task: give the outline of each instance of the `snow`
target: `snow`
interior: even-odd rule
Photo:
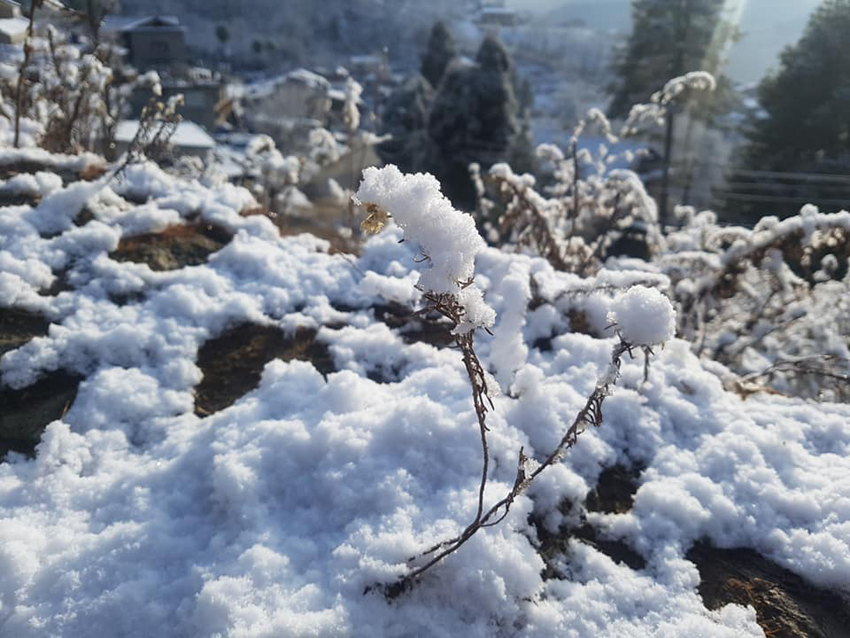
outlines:
[[[716,88],[717,84],[713,75],[707,72],[701,71],[695,71],[669,80],[658,94],[658,101],[663,104],[671,102],[687,90],[704,91],[713,92]]]
[[[322,76],[303,68],[299,68],[288,73],[252,83],[243,87],[241,92],[244,96],[256,99],[272,96],[282,85],[290,82],[302,85],[320,93],[327,93],[330,89],[330,82]]]
[[[189,121],[181,121],[177,125],[174,133],[169,141],[176,146],[204,149],[212,149],[215,145],[215,141],[199,125]],[[118,123],[115,135],[116,141],[126,143],[131,142],[139,129],[139,120],[124,120]]]
[[[362,101],[361,96],[363,91],[363,87],[350,77],[346,79],[345,90],[345,100],[343,108],[343,118],[347,128],[350,131],[356,131],[360,125],[360,114],[358,104]]]
[[[619,295],[587,292],[607,284],[629,285],[658,273],[604,270],[588,279],[554,271],[546,260],[485,247],[470,217],[452,208],[430,175],[405,176],[392,168],[368,169],[356,197],[390,212],[395,224],[368,240],[359,256],[330,255],[328,243],[307,235],[281,238],[269,219],[239,215],[256,202],[245,189],[178,179],[149,164],[130,166],[122,179],[64,185],[36,177],[46,195],[39,205],[0,208],[0,304],[41,311],[51,322],[49,332],[0,357],[2,384],[19,389],[57,368],[83,376],[78,397],[64,416],[46,427],[35,460],[12,454],[0,467],[0,635],[26,638],[57,636],[526,636],[531,637],[762,636],[753,608],[730,605],[709,612],[697,591],[699,572],[684,554],[701,537],[721,547],[747,546],[819,585],[850,592],[850,406],[759,394],[745,400],[725,390],[719,378],[673,335],[674,312],[660,291],[635,285]],[[367,586],[403,575],[410,555],[463,529],[477,505],[480,444],[467,376],[458,351],[403,339],[401,332],[376,319],[372,306],[392,300],[413,306],[419,299],[419,288],[462,296],[473,326],[492,325],[494,334],[477,333],[477,353],[505,389],[490,415],[492,472],[486,498],[490,503],[513,485],[518,449],[540,460],[552,449],[607,367],[616,336],[596,337],[567,330],[566,308],[584,309],[601,336],[609,315],[625,340],[635,346],[669,342],[655,354],[646,382],[642,355],[623,359],[620,381],[606,401],[603,426],[585,431],[575,448],[518,499],[505,522],[481,532],[404,595],[390,603]],[[193,389],[201,377],[197,352],[204,342],[241,323],[316,328],[340,370],[323,377],[309,362],[273,360],[266,365],[258,387],[229,407],[202,419],[193,413]],[[121,238],[182,222],[196,213],[231,230],[235,237],[204,264],[162,273],[108,256]],[[584,515],[603,538],[621,540],[645,557],[646,567],[635,571],[579,540],[569,540],[558,566],[567,577],[543,580],[532,513],[551,531]],[[613,514],[585,512],[580,504],[605,468],[615,463],[644,467],[632,511]],[[40,293],[63,268],[74,287],[51,298]],[[584,294],[528,309],[533,299],[579,289]],[[95,218],[81,227],[71,222],[84,204]],[[141,292],[139,299],[119,306],[111,293]],[[533,345],[541,337],[551,338],[551,350]],[[431,258],[417,266],[413,259],[421,251]]]
[[[328,88],[329,84],[328,80],[322,76],[305,69],[301,68],[288,73],[285,77],[288,79],[294,80],[315,88],[320,88],[324,89]]]
[[[495,314],[486,304],[477,288],[469,283],[473,280],[475,257],[485,246],[470,215],[454,209],[451,203],[441,192],[439,182],[430,174],[403,175],[394,164],[381,168],[369,167],[363,171],[363,179],[354,197],[360,204],[377,206],[379,210],[391,213],[396,223],[404,232],[404,238],[417,246],[423,255],[426,266],[421,271],[419,284],[423,289],[437,293],[455,295],[465,309],[465,321],[457,330],[464,333],[475,327],[491,327],[495,320]]]
[[[608,315],[609,322],[616,325],[616,329],[627,343],[637,346],[649,346],[666,342],[675,335],[675,312],[668,298],[656,289],[638,285],[630,288],[615,299]]]
[[[3,146],[0,150],[0,166],[8,166],[20,163],[33,163],[43,165],[45,170],[81,172],[89,166],[103,164],[102,158],[91,153],[81,153],[77,155],[67,155],[50,153],[40,148],[14,148]]]
[[[23,37],[28,27],[28,20],[20,17],[14,17],[12,18],[0,19],[0,31],[10,38],[12,42],[19,42]]]

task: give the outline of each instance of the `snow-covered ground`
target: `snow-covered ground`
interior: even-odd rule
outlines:
[[[612,636],[764,636],[752,607],[729,605],[709,612],[698,592],[701,574],[685,554],[699,538],[721,547],[750,547],[819,587],[850,593],[850,406],[757,394],[745,400],[728,392],[678,338],[655,350],[645,383],[643,353],[624,361],[621,380],[604,405],[604,424],[581,435],[578,445],[520,496],[504,522],[480,533],[392,602],[368,586],[404,575],[409,556],[462,530],[474,514],[481,468],[479,435],[466,372],[457,350],[435,347],[377,319],[375,306],[395,301],[413,308],[418,300],[416,250],[393,224],[366,243],[360,256],[329,254],[327,243],[308,235],[282,238],[267,217],[239,215],[254,202],[242,188],[177,180],[149,164],[130,167],[123,179],[63,184],[50,173],[37,173],[29,186],[44,195],[39,204],[0,207],[0,305],[40,312],[52,323],[48,332],[0,358],[3,385],[19,390],[57,368],[85,377],[69,410],[46,428],[34,460],[12,452],[0,467],[0,637],[60,636]],[[478,335],[477,352],[502,389],[489,418],[492,473],[485,502],[497,501],[513,484],[519,447],[540,461],[554,447],[605,371],[616,339],[608,320],[632,314],[636,300],[602,294],[572,298],[558,293],[595,283],[555,271],[542,259],[484,248],[475,261],[476,283],[497,315],[493,336]],[[268,362],[258,386],[231,406],[202,419],[194,413],[193,387],[201,380],[198,348],[227,329],[243,323],[316,328],[338,368],[325,378],[307,361]],[[231,241],[201,265],[163,272],[108,257],[121,239],[183,223],[197,216],[235,233]],[[553,561],[558,577],[545,579],[538,535],[583,521],[595,527],[599,538],[620,540],[646,560],[637,571],[576,539]],[[582,504],[604,468],[617,464],[642,470],[630,512],[588,512]],[[648,274],[602,271],[596,281],[622,285]],[[598,337],[571,330],[566,311],[581,312]],[[72,287],[51,297],[41,294],[61,271]],[[83,226],[73,223],[85,205],[92,216]],[[665,334],[665,326],[644,326],[642,334]]]

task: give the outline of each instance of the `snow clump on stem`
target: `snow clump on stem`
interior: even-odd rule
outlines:
[[[616,297],[608,314],[609,322],[616,325],[617,330],[624,341],[633,346],[650,346],[666,342],[675,335],[676,314],[668,298],[656,289],[643,286],[635,286]]]
[[[441,192],[438,180],[430,174],[403,174],[394,164],[380,168],[371,167],[364,170],[362,181],[354,199],[366,207],[370,217],[364,221],[364,229],[378,231],[389,213],[404,233],[404,239],[417,246],[423,256],[422,267],[418,284],[423,290],[439,294],[453,295],[464,309],[464,322],[456,329],[460,334],[479,327],[488,328],[494,324],[495,312],[484,302],[482,294],[472,284],[475,256],[485,248],[485,243],[477,231],[474,219],[469,215],[455,209],[450,202]]]

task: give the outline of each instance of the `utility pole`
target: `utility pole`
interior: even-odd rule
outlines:
[[[663,169],[659,211],[659,223],[663,233],[668,218],[669,194],[669,177],[672,154],[672,146],[674,127],[674,118],[673,105],[668,105],[665,115],[665,132],[663,162]]]

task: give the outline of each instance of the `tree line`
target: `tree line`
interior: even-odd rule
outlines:
[[[643,103],[669,79],[696,70],[711,72],[718,80],[718,90],[694,99],[682,110],[711,126],[732,110],[745,112],[743,123],[738,123],[744,142],[730,160],[736,186],[752,195],[722,206],[734,206],[739,216],[757,219],[765,214],[790,215],[798,212],[801,203],[812,202],[833,209],[849,198],[850,183],[834,176],[850,175],[850,50],[845,41],[850,29],[850,0],[825,0],[810,18],[801,38],[782,52],[777,68],[762,79],[756,90],[757,108],[743,109],[739,91],[722,71],[732,43],[743,36],[729,15],[726,0],[632,0],[632,31],[612,53],[609,117],[624,118],[633,104]],[[507,161],[519,171],[534,168],[528,122],[529,90],[518,76],[507,51],[495,37],[486,36],[473,60],[460,57],[450,31],[441,21],[433,26],[418,72],[390,97],[384,111],[384,131],[394,136],[379,148],[383,159],[407,171],[430,171],[443,181],[447,194],[460,206],[469,206],[475,197],[467,166],[474,161],[486,168],[496,161]],[[660,142],[660,158],[664,176],[658,193],[662,214],[676,202],[667,203],[669,172],[678,152],[672,136],[677,113],[671,109]]]

